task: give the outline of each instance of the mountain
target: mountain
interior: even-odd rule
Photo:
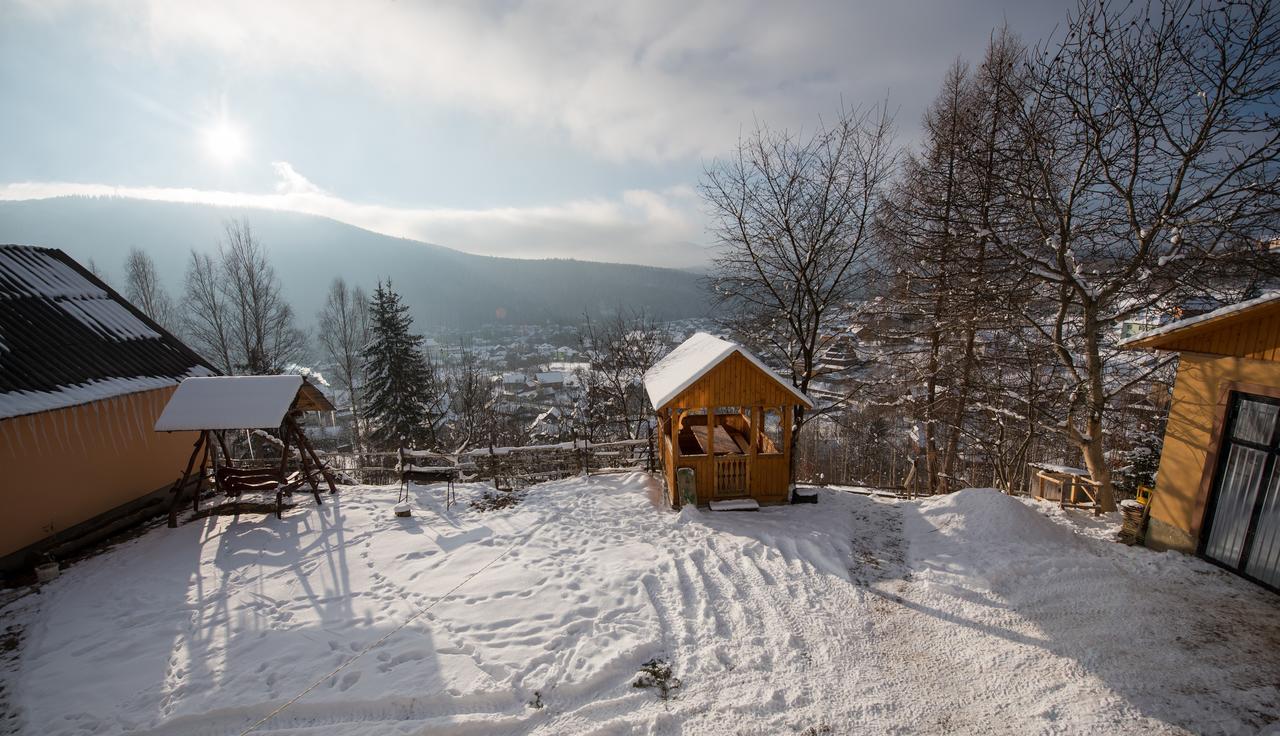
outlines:
[[[596,316],[620,307],[644,308],[657,319],[676,319],[706,315],[708,302],[695,273],[663,268],[572,260],[499,258],[469,254],[432,244],[382,235],[323,217],[279,211],[115,198],[63,197],[54,199],[0,202],[0,242],[58,247],[86,265],[91,261],[114,285],[122,285],[124,260],[130,248],[136,246],[150,253],[167,288],[179,299],[190,250],[214,251],[228,219],[245,219],[269,253],[287,297],[305,326],[313,323],[332,279],[339,275],[371,292],[377,280],[389,277],[411,307],[418,325],[464,328],[492,322],[577,324],[585,312]]]

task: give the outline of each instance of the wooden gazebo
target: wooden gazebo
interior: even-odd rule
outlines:
[[[321,392],[300,375],[275,375],[271,376],[222,376],[187,378],[177,387],[155,424],[156,432],[199,431],[198,437],[182,476],[173,486],[168,525],[176,527],[176,512],[180,494],[194,468],[198,474],[192,508],[199,510],[201,486],[208,468],[212,469],[212,482],[218,491],[234,499],[246,492],[275,492],[277,517],[282,513],[284,496],[290,495],[305,482],[309,485],[317,504],[321,504],[317,476],[325,480],[331,493],[337,492],[333,477],[321,461],[296,420],[305,411],[334,411],[334,406]],[[228,449],[226,433],[231,430],[274,430],[278,432],[281,456],[278,466],[273,468],[236,467],[236,461]],[[291,446],[295,446],[300,470],[292,474],[288,472]]]
[[[697,504],[739,500],[767,504],[788,503],[791,489],[791,429],[796,405],[813,408],[812,400],[738,344],[704,333],[696,333],[646,372],[643,381],[659,422],[659,444],[671,507],[680,506],[676,471],[684,467],[694,470]]]

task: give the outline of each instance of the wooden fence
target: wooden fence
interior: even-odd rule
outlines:
[[[658,460],[651,439],[638,439],[599,443],[576,441],[520,447],[478,448],[454,454],[440,454],[458,466],[462,482],[491,481],[499,488],[522,487],[545,481],[592,473],[657,470]],[[322,456],[327,463],[363,484],[388,484],[399,482],[398,452],[357,454],[331,453]]]

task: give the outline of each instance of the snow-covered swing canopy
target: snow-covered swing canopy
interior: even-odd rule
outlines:
[[[694,470],[697,504],[706,504],[734,499],[742,503],[786,503],[790,498],[791,476],[790,452],[791,428],[796,405],[812,409],[814,401],[740,345],[705,333],[696,333],[648,370],[643,382],[659,421],[660,447],[672,507],[679,506],[676,471],[682,467]]]
[[[297,414],[308,411],[335,411],[335,406],[316,388],[300,375],[273,375],[269,376],[221,376],[186,378],[175,391],[154,425],[157,432],[196,431],[200,433],[182,477],[174,486],[169,518],[169,526],[175,526],[178,497],[193,468],[198,467],[197,484],[193,496],[193,509],[199,510],[200,489],[207,467],[212,467],[214,488],[234,499],[246,492],[275,491],[277,516],[283,512],[283,497],[307,482],[318,504],[322,503],[318,490],[317,476],[323,478],[332,493],[336,492],[336,484],[295,419]],[[227,430],[278,430],[281,459],[277,468],[238,468],[226,442]],[[297,455],[299,470],[290,474],[287,467],[293,453]]]

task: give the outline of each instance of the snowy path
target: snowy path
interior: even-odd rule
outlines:
[[[652,480],[639,474],[567,480],[534,488],[516,508],[480,513],[465,506],[483,487],[461,487],[462,503],[446,513],[434,489],[419,489],[416,515],[408,521],[392,517],[393,488],[354,488],[319,510],[305,502],[282,520],[216,517],[149,534],[78,566],[7,613],[26,628],[19,662],[3,679],[28,733],[237,734],[319,681],[317,686],[253,733],[656,734],[894,733],[1249,733],[1277,718],[1280,630],[1276,597],[1196,560],[1110,544],[1100,523],[984,491],[969,491],[918,504],[823,491],[819,503],[743,513],[665,512],[651,506]],[[684,685],[669,702],[631,686],[641,662],[667,658]]]

